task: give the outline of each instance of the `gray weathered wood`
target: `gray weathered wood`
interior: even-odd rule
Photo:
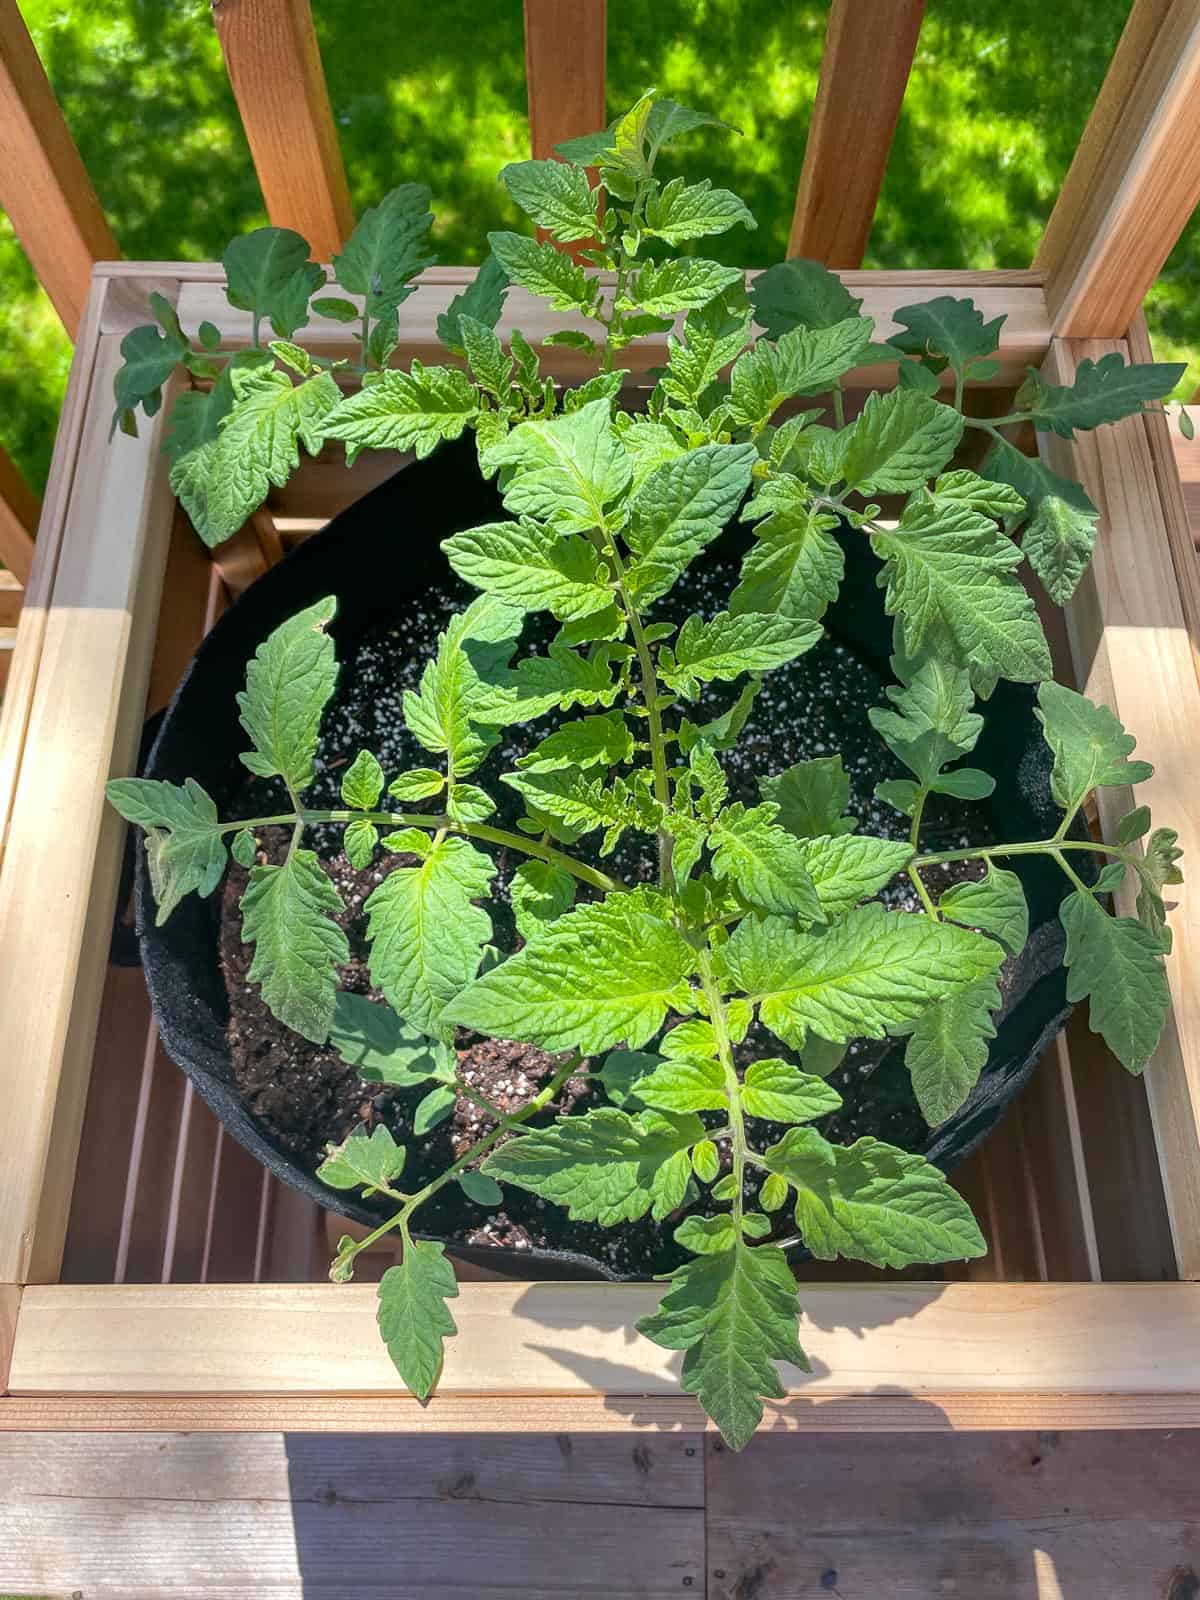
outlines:
[[[18,1434],[0,1440],[0,1585],[7,1589],[121,1596],[121,1600],[230,1600],[260,1593],[278,1600],[359,1600],[374,1594],[392,1600],[577,1600],[590,1595],[607,1600],[703,1592],[703,1452],[696,1434],[643,1439],[636,1435],[406,1438],[383,1435],[159,1434],[82,1436]]]

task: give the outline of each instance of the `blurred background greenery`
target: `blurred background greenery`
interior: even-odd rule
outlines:
[[[870,267],[1024,268],[1031,259],[1129,9],[1127,0],[930,0],[865,264]],[[231,235],[267,220],[205,0],[20,0],[21,8],[117,239],[129,259],[217,258]],[[495,175],[506,161],[528,155],[521,0],[313,0],[313,12],[353,200],[360,212],[398,181],[422,179],[432,187],[441,261],[477,263],[489,228],[521,225]],[[754,267],[782,259],[817,79],[827,10],[824,0],[609,0],[608,94],[613,112],[650,87],[718,114],[742,129],[742,138],[703,134],[683,148],[685,170],[734,188],[750,205],[760,226],[712,241],[711,254]],[[4,219],[0,221],[0,439],[40,491],[44,481],[70,355],[69,343]],[[1200,349],[1200,237],[1192,224],[1167,264],[1147,308],[1157,356],[1184,360]],[[1179,390],[1188,394],[1200,378],[1194,365]]]

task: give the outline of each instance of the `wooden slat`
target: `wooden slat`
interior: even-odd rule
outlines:
[[[0,1399],[0,1434],[11,1431],[124,1433],[157,1430],[210,1433],[276,1430],[292,1433],[395,1433],[415,1436],[453,1434],[680,1432],[711,1428],[696,1400],[677,1391],[672,1394],[616,1397],[606,1394],[437,1396],[425,1407],[401,1395],[278,1396],[274,1395],[128,1396],[55,1394]],[[866,1395],[829,1394],[766,1403],[763,1429],[772,1433],[888,1433],[1060,1429],[1200,1428],[1200,1395],[1166,1392],[1064,1394],[1013,1389],[997,1394],[930,1390],[914,1397],[886,1384]]]
[[[1036,264],[1046,272],[1047,303],[1058,334],[1073,337],[1123,337],[1200,199],[1200,165],[1194,154],[1200,135],[1200,0],[1137,0],[1037,255]]]
[[[21,1116],[0,1118],[0,1282],[57,1275],[68,1215],[124,838],[124,825],[103,799],[107,777],[130,770],[140,737],[159,594],[174,509],[160,446],[167,405],[136,440],[119,433],[110,443],[108,404],[88,408],[66,512],[64,551],[53,582],[0,881],[0,1014],[5,1018],[5,1049],[0,1054],[0,1103],[21,1106]],[[101,338],[95,373],[96,392],[106,397],[121,359],[116,336]]]
[[[116,257],[119,252],[85,168],[67,128],[15,0],[0,0],[0,207],[6,212],[37,276],[72,338],[78,331],[88,296],[92,266],[98,260]]]
[[[606,125],[606,0],[524,0],[524,28],[531,150],[534,159],[550,159],[557,142],[602,130]]]
[[[1060,1035],[1039,1065],[1034,1078],[1021,1097],[1021,1109],[1025,1141],[1041,1216],[1046,1272],[1050,1281],[1098,1281],[1102,1278],[1091,1187],[1088,1179],[1075,1085],[1071,1075],[1070,1063]],[[1147,1274],[1110,1273],[1114,1280]],[[1128,1205],[1128,1190],[1122,1196],[1127,1210],[1139,1209]]]
[[[828,1594],[840,1600],[923,1599],[935,1596],[994,1596],[1009,1600],[1136,1600],[1152,1596],[1181,1600],[1194,1591],[1200,1548],[1195,1509],[1200,1437],[1190,1432],[1054,1434],[1045,1431],[942,1439],[893,1437],[884,1443],[867,1435],[813,1441],[761,1437],[740,1457],[710,1439],[707,1464],[709,1600],[792,1600]]]
[[[864,256],[925,9],[923,0],[832,0],[815,103],[805,150],[788,247],[788,256],[819,260],[832,267],[859,267]]]
[[[1184,852],[1200,852],[1200,694],[1176,570],[1145,419],[1136,417],[1066,442],[1049,433],[1038,435],[1043,453],[1054,470],[1081,481],[1102,514],[1096,555],[1068,611],[1068,626],[1077,682],[1090,697],[1107,702],[1138,739],[1138,752],[1155,765],[1155,777],[1138,788],[1138,799],[1151,805],[1158,823],[1177,829]],[[1180,1276],[1200,1277],[1200,992],[1194,979],[1200,957],[1200,899],[1183,893],[1170,918],[1175,944],[1168,962],[1173,1007],[1160,1046],[1145,1076]],[[1055,341],[1042,368],[1050,380],[1070,384],[1078,360],[1126,348],[1109,341]],[[1101,822],[1107,837],[1133,801],[1127,790],[1101,789],[1097,796]],[[1116,897],[1122,911],[1133,891],[1128,885]]]
[[[112,1440],[11,1434],[0,1440],[0,1559],[7,1589],[122,1595],[123,1600],[226,1600],[258,1593],[280,1600],[343,1600],[385,1594],[391,1600],[614,1600],[704,1593],[704,1453],[698,1433],[640,1442],[636,1437],[555,1434],[512,1438],[344,1436],[291,1437],[270,1433],[187,1437],[155,1433]]]
[[[33,558],[34,542],[40,510],[40,503],[24,477],[6,452],[0,447],[0,561],[23,587],[28,581]]]
[[[17,650],[0,712],[0,863],[6,843],[17,776],[24,750],[31,706],[45,637],[49,600],[60,556],[63,534],[91,400],[104,411],[112,405],[108,396],[92,392],[99,333],[105,314],[111,280],[101,279],[94,284],[73,356],[56,438],[38,538],[17,633]],[[130,290],[138,280],[119,279],[121,289]],[[176,301],[178,289],[172,286],[168,299]]]
[[[15,1335],[21,1292],[20,1285],[0,1284],[0,1397],[6,1393],[10,1358]]]
[[[800,1337],[812,1361],[812,1376],[785,1365],[780,1369],[788,1393],[815,1400],[831,1395],[868,1394],[882,1386],[905,1393],[1175,1394],[1200,1398],[1200,1284],[923,1284],[906,1282],[883,1285],[805,1284]],[[40,1286],[25,1289],[9,1382],[14,1394],[255,1394],[267,1385],[278,1394],[403,1393],[403,1385],[377,1335],[372,1285]],[[679,1356],[630,1333],[635,1321],[658,1304],[659,1285],[466,1283],[453,1307],[459,1333],[448,1353],[440,1394],[646,1396],[676,1392]]]
[[[900,329],[893,316],[896,309],[939,293],[970,294],[985,317],[1005,316],[998,353],[999,371],[990,382],[997,387],[1021,382],[1027,366],[1040,364],[1051,334],[1039,277],[1028,273],[964,273],[848,272],[842,275],[848,289],[863,300],[863,313],[875,319],[877,337],[884,340]],[[423,359],[444,362],[447,353],[436,337],[436,317],[474,276],[474,268],[435,268],[422,275],[419,290],[400,307],[398,360]],[[220,329],[225,347],[242,347],[250,344],[251,318],[227,305],[219,272],[215,277],[193,278],[180,284],[179,314],[186,327],[208,319]],[[546,302],[517,287],[510,290],[498,331],[503,340],[518,326],[535,346],[553,332],[572,325],[586,331],[586,320],[550,310]],[[304,330],[306,347],[323,355],[354,355],[358,348],[343,325],[315,316]],[[640,379],[664,362],[667,350],[665,334],[640,339],[622,354],[622,361]],[[581,352],[553,346],[543,352],[543,371],[561,379],[576,379],[595,365]],[[895,367],[885,364],[853,371],[843,380],[846,388],[887,387],[895,381]],[[611,286],[611,275],[602,275],[601,282]]]
[[[23,586],[12,572],[0,569],[0,627],[15,629],[19,618],[24,593]]]
[[[327,261],[339,250],[353,227],[353,213],[308,0],[213,0],[214,21],[271,223],[303,234],[318,260]]]

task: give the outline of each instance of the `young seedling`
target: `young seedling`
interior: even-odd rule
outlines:
[[[199,785],[123,778],[108,785],[115,808],[141,827],[160,920],[188,893],[211,894],[232,855],[251,870],[241,912],[264,1001],[287,1028],[334,1047],[372,1083],[429,1086],[413,1121],[417,1138],[473,1090],[457,1076],[456,1029],[526,1043],[557,1055],[558,1066],[535,1100],[513,1115],[489,1105],[489,1130],[429,1184],[404,1186],[405,1148],[382,1126],[333,1147],[318,1174],[332,1187],[386,1198],[393,1211],[366,1240],[343,1239],[330,1275],[348,1280],[359,1252],[394,1229],[404,1252],[379,1285],[379,1326],[402,1378],[423,1399],[440,1373],[456,1284],[441,1244],[417,1236],[422,1205],[450,1182],[487,1207],[511,1184],[603,1226],[686,1213],[673,1236],[690,1254],[640,1331],[684,1356],[682,1382],[739,1448],[783,1387],[777,1363],[806,1367],[787,1244],[888,1268],[975,1256],[986,1247],[968,1207],[933,1164],[875,1138],[832,1144],[812,1125],[841,1104],[827,1078],[850,1040],[903,1037],[916,1096],[931,1124],[956,1112],[986,1060],[1002,962],[1026,943],[1029,913],[1013,860],[1043,854],[1062,870],[1069,1000],[1089,999],[1091,1025],[1133,1073],[1152,1055],[1168,1008],[1164,888],[1180,881],[1175,836],[1137,807],[1107,844],[1077,837],[1073,825],[1095,787],[1136,785],[1152,772],[1112,712],[1053,682],[1045,634],[1018,570],[1027,563],[1056,603],[1069,599],[1090,559],[1097,515],[1082,489],[1017,451],[1003,430],[1022,421],[1068,436],[1136,413],[1169,393],[1181,369],[1103,357],[1062,388],[1031,372],[1009,416],[987,423],[963,415],[964,383],[991,375],[1002,322],[948,296],[895,313],[900,330],[884,344],[836,275],[795,260],[757,276],[665,249],[754,221],[729,191],[657,176],[661,148],[711,118],[647,95],[606,132],[562,147],[563,161],[521,161],[501,173],[512,198],[553,241],[581,246],[585,264],[522,233],[491,234],[492,256],[438,324],[457,365],[389,369],[400,304],[429,260],[427,190],[408,184],[366,215],[333,270],[353,300],[332,296],[297,235],[261,229],[226,252],[230,302],[252,313],[253,348],[225,360],[205,325],[194,351],[168,308],[127,339],[117,410],[153,409],[177,360],[214,385],[181,396],[171,420],[172,483],[207,540],[229,536],[297,463],[298,446],[429,450],[474,428],[483,473],[498,477],[507,518],[446,539],[448,565],[481,593],[444,631],[403,716],[430,764],[390,775],[365,751],[344,774],[341,809],[306,806],[324,710],[336,683],[332,596],[291,619],[261,644],[238,700],[250,771],[279,785],[273,814],[225,819]],[[761,778],[761,804],[730,803],[722,756],[736,745],[762,678],[814,646],[842,578],[839,519],[871,546],[895,625],[894,684],[871,721],[910,775],[878,790],[910,823],[905,841],[857,832],[840,761],[813,760]],[[993,777],[967,764],[998,680],[1035,685],[1061,824],[1046,838],[931,852],[921,842],[929,796],[986,797]],[[372,982],[385,1004],[337,990],[348,951],[338,894],[305,836],[332,823],[359,867],[383,850],[416,858],[389,873],[366,901]],[[645,616],[738,514],[755,533],[726,609],[669,626]],[[574,317],[553,340],[596,356],[596,376],[560,393],[521,334],[495,335],[509,281]],[[525,805],[515,832],[492,824],[496,800],[471,780],[508,726],[534,721],[545,736],[503,781]],[[643,414],[620,410],[620,352],[648,332],[666,333],[668,358]],[[292,342],[311,310],[359,328],[358,385]],[[626,830],[654,842],[658,881],[629,887],[575,848],[599,834],[603,859]],[[510,889],[523,947],[495,962],[487,904],[501,849],[521,859]],[[898,362],[898,381],[845,423],[841,386],[856,369]],[[589,1073],[613,1104],[547,1121],[568,1078]],[[542,611],[560,626],[544,653],[515,655],[527,613]],[[256,832],[271,824],[292,829],[285,860],[256,865]],[[928,869],[971,859],[984,873],[934,896]],[[698,722],[694,702],[708,683],[734,685],[725,714]],[[754,1019],[779,1042],[767,1060],[734,1058]],[[978,472],[952,465],[968,428],[992,436]],[[1101,900],[1128,876],[1137,882],[1136,916],[1111,916]],[[895,878],[910,883],[918,910],[890,910],[875,898]],[[903,497],[898,517],[880,519],[879,495]],[[771,1215],[788,1208],[796,1233],[781,1238]],[[774,1143],[759,1137],[764,1122],[791,1125]]]

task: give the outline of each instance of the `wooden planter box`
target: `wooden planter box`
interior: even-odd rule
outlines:
[[[374,1285],[328,1285],[319,1212],[272,1181],[224,1136],[158,1048],[139,971],[109,963],[125,828],[102,798],[106,778],[133,770],[145,713],[163,705],[202,632],[227,598],[282,547],[356,497],[396,463],[366,457],[349,473],[338,459],[307,461],[257,524],[211,562],[178,513],[168,487],[161,414],[134,439],[108,436],[121,336],[144,317],[151,286],[176,303],[185,328],[211,319],[232,348],[248,339],[248,319],[225,305],[218,268],[143,264],[98,267],[76,351],[0,732],[0,1019],[0,1427],[14,1429],[565,1431],[702,1428],[702,1413],[676,1386],[677,1358],[631,1332],[660,1291],[653,1285],[462,1283],[442,1386],[425,1408],[403,1390],[374,1328]],[[1127,1078],[1076,1016],[1003,1127],[959,1176],[990,1237],[990,1257],[932,1280],[835,1268],[802,1270],[803,1338],[815,1372],[790,1374],[788,1399],[768,1408],[767,1427],[823,1430],[1200,1426],[1200,894],[1186,889],[1173,916],[1172,1017],[1144,1083]],[[1055,469],[1081,478],[1104,515],[1098,557],[1056,638],[1061,674],[1115,707],[1157,769],[1144,797],[1200,863],[1200,699],[1193,646],[1200,609],[1193,556],[1165,418],[1153,414],[1069,442],[1042,438]],[[1126,347],[1121,341],[1054,340],[1037,273],[850,273],[845,275],[886,338],[898,306],[941,293],[971,293],[987,317],[1005,313],[1000,375],[970,403],[1001,406],[1029,363],[1067,381],[1075,360]],[[401,313],[402,358],[434,356],[433,321],[468,273],[436,268]],[[536,340],[548,313],[514,291],[507,318]],[[346,337],[336,324],[315,325],[305,336],[333,351]],[[1101,827],[1126,808],[1126,796],[1103,791]],[[1149,358],[1140,321],[1129,339],[1133,359]]]

